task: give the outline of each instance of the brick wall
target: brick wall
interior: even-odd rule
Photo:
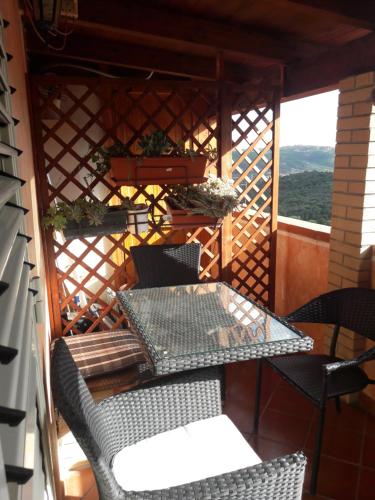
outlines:
[[[375,71],[364,74],[350,77],[340,82],[340,91],[337,126],[337,139],[333,188],[332,221],[328,277],[329,289],[348,287],[368,287],[371,283],[371,261],[372,251],[371,246],[375,244],[375,108],[374,104],[375,92]],[[337,354],[348,359],[365,349],[365,341],[349,331],[345,331],[343,335],[340,335]]]

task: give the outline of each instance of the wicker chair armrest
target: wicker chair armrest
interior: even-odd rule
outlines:
[[[113,396],[102,401],[98,404],[111,431],[110,435],[112,456],[125,446],[129,446],[143,439],[201,419],[209,418],[221,414],[220,379],[219,371],[216,367],[212,369],[199,370],[162,378],[131,391]]]
[[[355,367],[367,361],[371,361],[371,360],[375,359],[375,346],[356,357],[350,360],[345,360],[327,364],[323,366],[324,372],[328,376],[339,371],[344,370],[351,367]]]
[[[191,483],[163,490],[136,492],[124,492],[124,500],[184,500],[188,499],[207,500],[219,499],[224,500],[268,500],[272,499],[285,500],[301,500],[306,463],[306,459],[302,452],[293,454],[271,460],[254,466]]]

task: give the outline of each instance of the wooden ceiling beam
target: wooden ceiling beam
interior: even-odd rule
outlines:
[[[293,64],[286,66],[284,76],[284,97],[290,97],[295,96],[331,86],[337,86],[340,80],[353,75],[375,70],[375,34],[371,34],[348,43],[341,47],[330,50],[318,57],[312,58]]]
[[[29,53],[55,57],[57,59],[85,61],[108,65],[154,71],[162,73],[208,80],[216,80],[216,62],[214,57],[192,56],[169,51],[134,45],[127,43],[87,36],[83,36],[77,32],[68,36],[66,45],[63,51],[52,51],[30,32],[27,41],[27,49]],[[226,63],[224,76],[227,81],[239,82],[251,79],[255,75],[250,68],[239,64]]]
[[[293,3],[311,8],[324,14],[329,15],[337,21],[346,24],[371,30],[375,30],[375,4],[374,0],[361,0],[357,1],[353,0],[287,0]]]
[[[307,50],[309,55],[317,53],[321,48],[315,44],[299,41],[294,37],[281,35],[270,35],[258,28],[234,25],[227,22],[221,22],[154,8],[134,2],[125,2],[121,0],[113,0],[109,9],[107,3],[100,0],[90,0],[90,2],[81,2],[79,9],[79,18],[75,23],[76,29],[92,30],[92,34],[99,29],[102,37],[106,31],[109,37],[120,36],[127,36],[141,44],[181,51],[196,52],[206,55],[220,51],[233,60],[243,58],[243,62],[256,62],[256,57],[267,64],[288,61],[305,56]]]

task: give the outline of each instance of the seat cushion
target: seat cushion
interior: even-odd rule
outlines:
[[[138,337],[129,330],[118,330],[116,331],[111,331],[82,334],[64,338],[74,360],[82,375],[85,379],[115,372],[146,361],[146,355],[142,344]]]
[[[212,418],[201,420],[173,430],[156,435],[125,448],[115,455],[112,468],[117,482],[126,491],[135,491],[163,489],[195,481],[252,466],[262,462],[257,455],[228,417],[223,414]]]
[[[338,358],[326,355],[317,355],[310,354],[306,355],[301,355],[283,356],[266,359],[285,379],[290,381],[300,389],[310,398],[315,402],[319,403],[321,396],[323,376],[322,366],[328,364],[342,360]],[[332,374],[329,378],[327,390],[327,397],[330,398],[362,390],[368,383],[367,375],[358,367],[352,367]]]

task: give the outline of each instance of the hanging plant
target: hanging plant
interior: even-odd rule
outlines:
[[[163,131],[158,130],[148,135],[144,135],[138,142],[138,146],[140,150],[140,156],[149,157],[155,157],[165,155],[171,155],[173,152],[173,145],[168,139],[166,135]]]
[[[195,226],[216,225],[221,222],[222,218],[228,215],[239,208],[238,194],[233,187],[233,180],[225,180],[213,176],[209,176],[208,180],[204,183],[196,185],[178,185],[171,189],[169,196],[166,199],[167,211],[168,215],[166,219],[171,221],[172,225],[191,225]]]
[[[94,163],[97,174],[104,175],[109,172],[110,168],[110,158],[113,157],[124,158],[131,156],[127,146],[120,141],[116,141],[115,143],[108,147],[99,147],[92,153],[91,160]],[[93,173],[88,176],[93,177]]]
[[[103,221],[105,215],[108,209],[106,205],[97,200],[88,200],[81,198],[71,203],[59,202],[53,207],[48,208],[47,215],[43,218],[43,222],[46,227],[52,226],[56,231],[63,231],[69,222],[74,222],[78,224],[85,220],[86,220],[88,225],[100,225]]]
[[[106,235],[127,232],[127,222],[129,215],[141,209],[148,211],[147,206],[133,203],[129,198],[126,198],[121,205],[108,206],[97,200],[92,200],[78,199],[71,203],[60,202],[47,210],[47,214],[43,219],[43,223],[45,227],[52,227],[57,231],[62,231],[66,239],[80,238]],[[143,225],[141,230],[146,230]]]
[[[183,143],[173,144],[163,131],[158,130],[150,134],[142,136],[137,145],[139,153],[131,154],[127,146],[119,141],[115,142],[111,147],[96,149],[91,158],[99,175],[103,175],[110,171],[113,181],[118,185],[176,184],[203,183],[207,159],[213,160],[216,156],[216,150],[209,145],[202,153],[185,147]]]

